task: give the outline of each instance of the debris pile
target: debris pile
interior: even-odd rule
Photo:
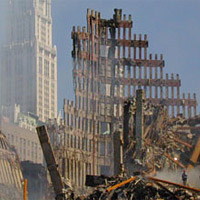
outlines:
[[[95,190],[89,195],[85,197],[78,197],[78,199],[92,200],[99,199],[108,199],[112,200],[117,199],[143,200],[164,199],[168,200],[189,199],[200,199],[200,189],[193,188],[192,184],[188,183],[184,185],[166,180],[168,178],[159,179],[154,176],[166,169],[169,172],[176,171],[177,173],[184,169],[191,169],[195,167],[199,164],[200,152],[200,116],[196,116],[192,118],[186,119],[181,115],[170,118],[167,111],[162,105],[154,105],[143,99],[136,98],[136,100],[132,99],[125,102],[124,111],[123,140],[119,135],[120,143],[115,148],[120,150],[114,153],[124,158],[118,160],[120,166],[124,166],[125,170],[121,170],[118,177],[108,177],[102,176],[98,177],[92,176],[87,176],[86,182],[86,186],[95,187]],[[123,151],[119,146],[119,145],[123,146]],[[126,178],[131,176],[131,178]]]
[[[106,184],[100,185],[93,191],[93,193],[85,197],[79,197],[76,199],[93,200],[101,200],[108,199],[112,200],[119,199],[140,200],[144,200],[146,199],[150,200],[157,199],[173,200],[184,199],[200,199],[200,189],[193,188],[175,183],[162,180],[151,177],[139,176],[135,176],[128,179],[120,177],[114,178],[105,179]]]
[[[0,199],[2,200],[6,200],[21,199],[22,197],[22,189],[23,185],[22,184],[23,178],[19,160],[18,155],[13,147],[9,144],[7,139],[5,135],[0,131]]]
[[[125,103],[124,116],[125,114],[124,129],[124,133],[123,135],[125,143],[124,148],[124,163],[126,167],[127,171],[131,175],[136,170],[141,170],[153,175],[157,172],[165,168],[169,169],[174,170],[178,168],[192,168],[196,166],[199,161],[200,149],[200,116],[196,116],[192,118],[186,119],[179,115],[176,117],[170,118],[167,111],[165,110],[163,106],[157,105],[153,105],[148,102],[144,100],[143,105],[143,121],[142,142],[142,147],[137,152],[137,146],[136,125],[136,102],[133,98],[133,100],[129,100]]]

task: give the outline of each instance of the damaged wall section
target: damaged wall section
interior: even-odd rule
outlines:
[[[15,150],[9,145],[7,140],[5,136],[0,132],[0,181],[0,199],[5,200],[22,199],[22,186],[23,178],[19,160],[18,156]]]

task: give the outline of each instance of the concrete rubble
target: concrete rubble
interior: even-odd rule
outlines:
[[[104,19],[99,12],[88,9],[86,17],[87,21],[87,27],[74,27],[71,34],[73,45],[72,53],[73,63],[73,78],[75,97],[75,101],[64,100],[64,121],[50,120],[45,126],[37,127],[38,134],[55,194],[55,200],[64,200],[68,199],[85,200],[109,199],[152,200],[158,199],[173,200],[200,199],[200,179],[199,175],[200,157],[200,115],[197,115],[197,103],[196,94],[186,96],[180,92],[181,81],[178,74],[170,76],[164,73],[165,62],[162,55],[152,55],[147,52],[149,44],[146,36],[132,34],[133,21],[131,15],[123,15],[121,9],[114,9],[114,13],[111,19]],[[23,179],[20,163],[17,154],[8,143],[4,135],[0,133],[0,200],[20,199],[22,195]],[[40,165],[23,161],[22,166],[24,178],[30,179],[30,199],[50,199],[52,195],[45,195],[49,193],[45,169]],[[196,170],[198,175],[190,176],[198,179],[197,183],[191,182],[182,183],[181,174],[184,169],[189,173]],[[172,180],[168,175],[175,173],[179,176],[179,180]],[[166,173],[164,178],[160,178],[162,173]],[[32,156],[33,154],[33,142],[32,144]],[[57,91],[52,89],[53,93]]]
[[[147,52],[148,46],[147,36],[132,34],[132,28],[133,24],[131,16],[122,15],[122,9],[115,9],[112,19],[103,19],[100,13],[88,9],[86,17],[87,21],[87,27],[73,27],[72,33],[73,47],[72,53],[73,63],[73,74],[75,101],[64,100],[64,119],[62,124],[51,124],[47,127],[52,144],[51,152],[55,150],[55,159],[53,159],[54,172],[60,176],[54,174],[53,179],[60,182],[54,186],[57,196],[63,195],[63,189],[64,185],[61,176],[71,183],[75,195],[89,193],[91,186],[96,188],[90,195],[77,197],[77,199],[193,199],[198,199],[199,189],[195,189],[194,185],[186,186],[171,180],[160,180],[151,177],[158,177],[159,173],[166,171],[170,173],[174,171],[178,173],[184,169],[190,170],[195,168],[199,165],[200,145],[200,116],[197,116],[197,106],[196,93],[192,96],[180,92],[181,81],[178,74],[170,76],[164,73],[164,62],[162,54],[153,56]],[[70,199],[75,199],[73,194]],[[101,174],[110,176],[98,176]],[[113,186],[115,189],[107,189]],[[46,150],[47,155],[50,150]]]
[[[146,101],[142,90],[138,90],[136,99],[129,99],[125,102],[124,109],[124,116],[123,137],[119,136],[119,140],[123,140],[116,146],[116,157],[124,157],[117,159],[120,172],[118,176],[113,177],[101,176],[94,176],[88,175],[86,179],[86,186],[96,187],[90,195],[76,198],[89,200],[94,199],[130,199],[134,200],[153,199],[200,199],[200,195],[199,182],[196,189],[189,181],[185,186],[181,180],[181,175],[183,168],[189,172],[199,165],[200,146],[199,143],[200,139],[199,130],[200,116],[196,116],[191,118],[186,119],[180,115],[176,117],[170,117],[164,106],[153,105]],[[157,178],[159,173],[165,171],[169,175],[174,173],[180,176],[178,182],[168,181],[170,178],[166,176],[165,180]],[[121,144],[122,148],[118,145]]]
[[[195,178],[196,175],[190,176],[191,172],[199,172],[198,168],[200,155],[200,116],[196,116],[188,118],[183,117],[180,113],[177,117],[170,117],[167,110],[163,105],[154,105],[145,98],[144,91],[140,89],[136,91],[136,98],[127,99],[124,103],[123,120],[123,126],[121,123],[113,134],[114,166],[114,176],[94,175],[87,174],[85,184],[85,188],[81,193],[82,196],[77,197],[80,193],[70,187],[70,192],[62,193],[69,199],[84,199],[88,200],[93,199],[152,199],[199,199],[200,189],[199,179],[195,185],[193,180],[191,183],[189,180]],[[183,170],[187,170],[190,178],[186,184],[182,182],[181,175]],[[65,187],[60,177],[61,185],[57,194],[60,195]],[[47,147],[42,151],[46,152],[47,160],[51,154]],[[169,176],[174,174],[179,177],[177,181]],[[48,137],[47,131],[44,127],[43,133]],[[50,166],[57,166],[55,158],[53,163]],[[46,139],[41,143],[43,147],[45,141],[50,141],[50,139]],[[164,177],[160,178],[162,173],[166,173]],[[58,181],[58,176],[56,175],[54,180]],[[60,173],[55,167],[56,173]],[[51,167],[50,171],[54,168]]]
[[[200,152],[200,137],[199,130],[200,116],[196,116],[188,119],[184,118],[180,115],[172,118],[168,116],[167,112],[163,106],[158,106],[152,105],[143,99],[143,121],[141,141],[142,147],[141,145],[138,152],[137,149],[137,143],[136,138],[138,138],[137,133],[137,128],[136,115],[136,100],[128,100],[125,104],[126,107],[130,103],[128,111],[129,113],[129,118],[124,123],[125,128],[127,127],[128,132],[124,131],[124,138],[126,139],[126,143],[124,145],[124,162],[127,167],[127,171],[130,175],[132,171],[140,169],[151,175],[155,175],[157,171],[163,170],[164,168],[170,170],[184,169],[186,168],[191,169],[195,167],[198,163]]]
[[[93,193],[87,196],[78,197],[77,199],[93,200],[98,199],[112,199],[110,200],[119,199],[142,200],[161,199],[169,200],[188,199],[200,199],[200,189],[193,188],[179,184],[174,183],[172,182],[168,182],[163,180],[150,177],[140,176],[135,176],[128,179],[127,177],[121,177],[111,178],[105,179],[106,184],[100,185],[95,189]]]
[[[96,187],[94,191],[90,195],[78,197],[77,199],[93,200],[96,199],[123,199],[137,200],[154,199],[175,199],[173,200],[180,199],[200,199],[200,190],[198,189],[185,186],[171,182],[168,182],[163,180],[150,177],[141,176],[135,176],[128,179],[127,177],[105,177],[106,184],[100,185]]]

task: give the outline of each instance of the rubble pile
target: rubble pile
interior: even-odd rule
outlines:
[[[200,199],[200,189],[192,188],[178,184],[161,180],[162,179],[157,179],[150,177],[136,176],[128,179],[124,177],[122,178],[118,177],[112,180],[108,181],[106,180],[107,183],[99,186],[93,191],[93,193],[85,197],[79,197],[76,199],[93,200],[102,200],[106,199],[113,200],[119,199],[138,200],[152,200],[156,199],[175,200],[182,199],[186,200],[193,199]]]
[[[136,99],[132,99],[125,102],[124,111],[123,138],[123,142],[120,142],[121,147],[123,144],[123,154],[121,148],[118,155],[123,157],[120,161],[121,170],[119,176],[115,177],[106,177],[102,176],[98,177],[87,177],[86,186],[96,187],[94,191],[89,195],[85,197],[79,197],[78,199],[92,200],[99,199],[107,199],[112,200],[117,199],[144,200],[146,199],[151,200],[158,199],[175,200],[182,199],[186,200],[193,199],[200,199],[200,189],[194,188],[174,182],[167,181],[167,177],[163,178],[166,180],[155,178],[158,172],[165,171],[169,172],[176,171],[177,173],[184,169],[191,169],[195,167],[199,164],[200,150],[200,116],[196,116],[192,118],[186,119],[181,115],[174,117],[170,117],[167,110],[162,105],[154,105],[143,99],[138,105]],[[141,109],[137,109],[139,105]]]
[[[127,146],[124,146],[124,163],[126,167],[127,172],[131,175],[136,170],[141,170],[153,175],[158,171],[162,170],[163,168],[167,169],[174,170],[178,168],[193,168],[198,164],[199,160],[200,149],[199,145],[200,139],[200,126],[199,128],[200,120],[200,116],[196,116],[192,118],[186,119],[179,115],[176,117],[170,118],[167,113],[163,106],[157,105],[152,105],[149,103],[144,101],[143,110],[144,108],[144,121],[143,142],[142,140],[143,145],[138,155],[135,148],[136,144],[135,131],[134,127],[136,126],[135,122],[136,104],[134,99],[126,102],[129,109],[127,110],[129,117],[128,124],[129,128],[128,131],[124,132],[124,138],[128,138]]]

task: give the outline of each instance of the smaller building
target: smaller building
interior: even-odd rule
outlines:
[[[14,146],[19,156],[21,162],[22,161],[28,160],[33,162],[34,163],[43,164],[43,154],[41,149],[40,144],[36,131],[36,127],[42,124],[42,122],[38,120],[38,118],[35,114],[31,113],[25,113],[21,112],[20,107],[20,105],[16,105],[16,104],[15,103],[14,108],[10,106],[8,107],[2,107],[2,113],[0,127],[1,125],[1,129],[6,136],[10,144],[10,145]]]
[[[43,155],[38,137],[36,132],[32,130],[32,131],[18,126],[9,122],[4,119],[2,119],[1,124],[1,129],[4,133],[8,139],[9,143],[14,146],[18,154],[21,161],[29,160],[35,163],[43,164]]]
[[[33,131],[37,132],[36,131],[36,129],[35,129],[38,125],[44,123],[40,121],[38,116],[33,113],[29,112],[28,113],[22,112],[21,113],[21,109],[20,105],[16,104],[13,105],[15,106],[2,106],[1,110],[2,118],[3,120],[8,121],[11,123],[16,125],[22,128],[24,128]]]

